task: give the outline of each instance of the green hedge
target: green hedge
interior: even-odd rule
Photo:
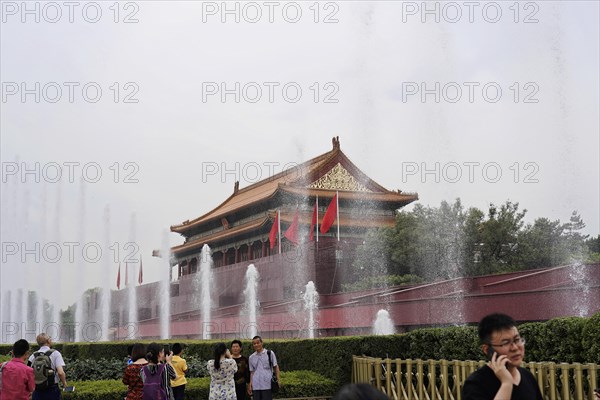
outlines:
[[[387,336],[364,336],[286,340],[265,340],[266,347],[275,351],[282,371],[310,370],[325,377],[332,379],[339,385],[350,382],[352,355],[365,355],[375,357],[426,359],[442,359],[477,360],[482,358],[475,326],[461,327],[433,328],[413,330],[407,333]],[[526,323],[519,326],[522,335],[527,339],[526,361],[585,362],[598,362],[600,358],[600,312],[589,318],[570,317],[553,319],[544,323]],[[73,373],[74,376],[91,376],[95,363],[103,363],[115,366],[112,377],[119,377],[125,365],[124,361],[127,351],[127,346],[134,342],[85,343],[65,343],[55,345],[67,360],[81,360],[80,364],[90,364],[90,373]],[[186,340],[180,342],[185,344],[184,357],[193,360],[198,360],[198,371],[202,368],[204,361],[212,357],[213,346],[217,341]],[[250,340],[242,340],[244,354],[250,354],[252,350]],[[0,353],[6,354],[11,346],[4,345],[0,347]],[[192,376],[202,376],[201,372],[195,372]],[[172,343],[175,341],[162,341],[159,343]],[[99,373],[103,373],[101,367]]]
[[[334,381],[310,371],[281,372],[282,388],[277,398],[307,397],[323,395],[333,395],[338,387]],[[71,393],[65,393],[63,397],[66,400],[122,400],[126,394],[126,388],[120,380],[102,380],[100,381],[69,381],[69,384],[75,386],[75,391]],[[205,377],[203,378],[189,378],[186,387],[186,398],[192,400],[208,399],[210,378]]]

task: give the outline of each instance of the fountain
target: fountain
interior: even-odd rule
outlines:
[[[63,285],[61,280],[62,270],[60,263],[55,265],[56,270],[55,273],[50,274],[48,288],[49,290],[47,294],[51,308],[51,318],[49,324],[51,324],[57,328],[57,334],[60,334],[61,317],[60,312],[61,296],[61,292],[63,289]],[[62,212],[61,204],[62,190],[60,182],[57,182],[54,222],[55,231],[53,240],[57,243],[61,243],[61,231],[60,227],[63,221],[61,219],[61,210]]]
[[[212,252],[207,244],[204,244],[201,251],[200,270],[199,278],[200,280],[200,297],[201,319],[203,326],[201,327],[202,339],[210,339],[211,336],[209,328],[211,323],[211,291],[213,276],[212,269],[213,267]],[[196,281],[197,283],[198,276],[196,276]]]
[[[79,261],[76,266],[75,277],[75,288],[78,292],[75,313],[74,325],[75,335],[75,342],[81,342],[82,340],[81,334],[83,330],[84,320],[84,290],[85,286],[84,281],[84,273],[85,263],[82,257],[78,257]],[[80,203],[78,220],[79,222],[79,231],[78,238],[81,243],[85,243],[85,187],[83,177],[80,182]]]
[[[170,286],[170,273],[171,269],[170,260],[170,253],[168,236],[168,232],[165,232],[163,236],[162,247],[162,258],[160,258],[159,265],[160,277],[159,275],[160,289],[160,339],[168,339],[170,336],[170,307],[171,301]],[[140,262],[140,269],[141,267],[141,260]]]
[[[259,274],[254,264],[250,264],[247,269],[245,276],[246,286],[243,293],[245,298],[245,305],[243,311],[248,317],[248,325],[249,331],[248,338],[252,338],[257,335],[257,310],[258,306],[257,291]],[[242,332],[247,332],[247,329],[241,329]]]
[[[129,270],[129,263],[127,259],[125,261],[125,268],[126,284],[128,292],[128,305],[129,309],[128,318],[128,324],[133,327],[132,332],[132,337],[129,339],[135,339],[135,335],[137,331],[138,316],[137,309],[137,299],[135,287],[135,275],[132,270]],[[135,243],[135,235],[136,225],[135,214],[132,214],[131,218],[130,233],[130,243]],[[131,276],[129,276],[129,272],[131,272]]]
[[[101,341],[109,341],[110,313],[111,291],[111,273],[105,273],[102,285],[101,310]],[[108,255],[110,250],[111,243],[110,242],[110,207],[107,205],[104,210],[103,220],[105,229],[105,238],[104,254]],[[109,256],[104,256],[104,265],[105,271],[110,271],[111,265]]]
[[[576,288],[580,290],[580,294],[574,297],[573,301],[573,314],[583,318],[589,314],[590,298],[590,278],[587,273],[585,265],[580,262],[573,264],[569,273],[569,277],[573,282]]]
[[[306,286],[305,291],[303,295],[304,305],[304,309],[308,311],[308,336],[311,340],[315,338],[315,331],[317,327],[314,314],[318,307],[319,297],[313,281],[309,281]]]
[[[373,335],[390,335],[395,333],[394,323],[391,319],[388,310],[380,309],[377,313],[377,315],[373,325]]]

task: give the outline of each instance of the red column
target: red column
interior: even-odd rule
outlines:
[[[234,263],[238,263],[239,261],[239,250],[238,252],[239,248],[238,247],[234,247],[235,253],[234,259]]]
[[[252,260],[252,243],[250,243],[248,244],[247,259],[248,261]]]
[[[228,249],[224,249],[222,255],[223,253],[223,257],[222,264],[223,266],[227,265],[227,259],[226,254]]]

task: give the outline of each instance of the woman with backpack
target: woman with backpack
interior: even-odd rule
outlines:
[[[143,390],[143,382],[140,375],[141,369],[148,363],[145,357],[146,355],[146,346],[141,343],[134,343],[130,352],[131,362],[125,369],[122,381],[128,388],[126,400],[142,400]]]
[[[224,343],[219,343],[215,345],[214,352],[214,359],[208,361],[207,368],[211,378],[210,387],[209,400],[236,400],[236,393],[235,388],[234,375],[237,371],[237,365],[235,361]]]
[[[170,381],[176,378],[176,374],[172,364],[172,351],[165,355],[164,349],[158,343],[151,343],[148,347],[146,357],[148,364],[141,369],[140,374],[143,384],[143,400],[173,400],[172,390],[170,385]]]

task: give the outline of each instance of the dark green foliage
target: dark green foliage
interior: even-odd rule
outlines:
[[[70,380],[85,381],[94,380],[121,379],[124,371],[127,365],[127,358],[117,359],[108,359],[102,358],[100,359],[65,359],[66,367],[66,373]],[[207,361],[195,356],[185,356],[188,366],[187,377],[196,378],[208,376],[206,367]]]
[[[574,317],[568,317],[566,318],[557,318],[544,323],[532,323],[524,324],[519,327],[520,334],[526,339],[526,359],[529,361],[541,361],[564,362],[570,363],[577,362],[584,362],[586,357],[582,342],[583,328],[588,320],[584,318]]]
[[[342,284],[342,291],[345,292],[366,290],[374,288],[385,288],[393,286],[418,284],[424,282],[424,279],[418,276],[410,274],[404,275],[388,275],[367,277],[351,284]]]
[[[486,213],[476,208],[465,209],[458,198],[453,204],[442,201],[439,207],[426,207],[417,203],[412,210],[398,213],[394,227],[372,231],[365,237],[365,243],[357,248],[355,261],[350,267],[345,284],[364,281],[369,276],[400,275],[412,274],[428,280],[447,279],[462,276],[474,276],[539,268],[589,261],[600,261],[599,246],[600,238],[586,241],[587,237],[579,232],[586,226],[575,210],[566,224],[546,218],[537,218],[533,224],[524,225],[524,220],[527,210],[519,210],[519,203],[507,201],[499,206],[490,204]]]
[[[583,327],[582,334],[582,348],[584,353],[584,357],[581,357],[587,362],[600,363],[600,312],[596,312],[591,318],[587,319]]]
[[[76,381],[91,380],[97,381],[111,379],[121,379],[126,365],[126,360],[122,359],[108,359],[103,358],[99,359],[65,359],[65,371],[69,381],[74,380]]]
[[[470,360],[482,360],[484,355],[480,351],[476,328],[472,326],[419,329],[402,334],[383,336],[363,336],[292,340],[265,340],[265,347],[276,352],[280,367],[287,377],[303,376],[289,373],[307,369],[332,380],[337,387],[351,381],[352,355],[363,355],[380,358]],[[520,334],[526,338],[526,361],[578,362],[600,362],[600,312],[589,318],[572,317],[555,319],[544,323],[526,323],[519,326]],[[126,343],[69,344],[56,345],[65,353],[74,354],[82,349],[92,356],[88,359],[67,359],[67,376],[69,381],[80,379],[99,379],[109,377],[120,380],[126,364]],[[200,341],[187,341],[183,356],[188,362],[191,377],[206,376],[206,360],[210,358],[215,341]],[[246,356],[252,353],[250,340],[243,340],[243,352]],[[9,345],[0,347],[5,355],[10,349]],[[114,358],[106,358],[105,354],[119,354]],[[93,400],[100,397],[88,397]],[[315,395],[322,394],[315,390]]]
[[[346,383],[350,381],[351,374],[352,354],[359,354],[355,351],[360,348],[360,342],[365,339],[361,337],[340,337],[336,338],[327,338],[308,340],[279,341],[279,340],[266,342],[266,347],[275,351],[280,367],[283,371],[300,370],[310,370],[332,379],[338,383]]]
[[[336,390],[338,386],[331,380],[309,371],[281,372],[282,388],[278,398],[305,397],[323,395],[332,395]],[[120,380],[82,381],[68,381],[76,388],[74,393],[65,393],[62,398],[73,400],[122,400],[126,394],[126,387]],[[186,387],[186,398],[192,400],[207,399],[209,392],[210,378],[206,377],[202,378],[189,378]]]

